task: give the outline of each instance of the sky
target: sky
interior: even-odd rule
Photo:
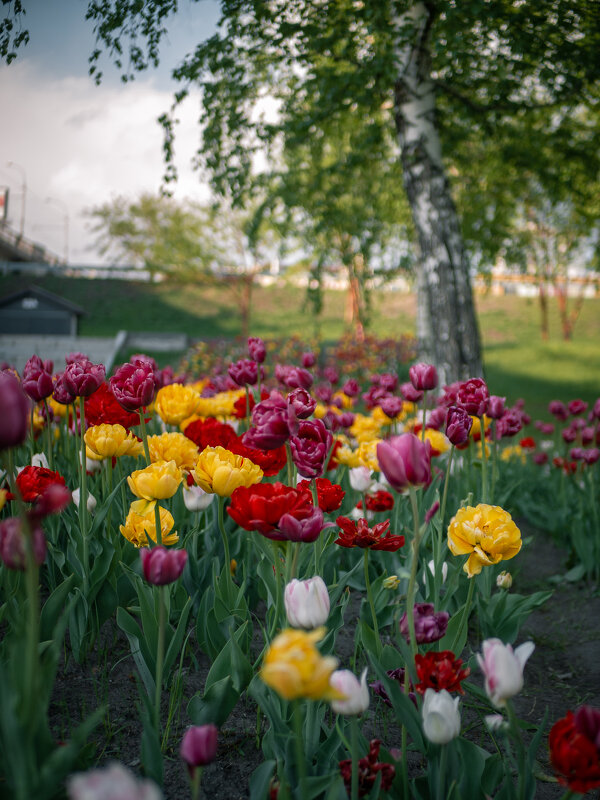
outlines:
[[[194,46],[215,32],[219,15],[217,0],[180,0],[180,9],[169,25],[168,37],[161,46],[161,66],[140,74],[132,83],[122,84],[118,73],[105,56],[101,62],[104,78],[99,87],[88,74],[88,58],[94,47],[93,24],[85,20],[86,0],[23,0],[26,13],[24,25],[30,32],[30,43],[18,49],[18,57],[9,65],[0,63],[0,187],[10,188],[8,226],[18,233],[24,221],[24,235],[75,266],[107,263],[98,251],[86,211],[121,195],[133,199],[143,192],[158,193],[163,173],[162,132],[156,118],[169,110],[177,84],[170,78],[170,72]],[[192,169],[192,160],[199,141],[199,96],[193,93],[179,109],[175,144],[176,164],[180,178],[174,190],[175,199],[205,200],[209,190],[199,174]]]

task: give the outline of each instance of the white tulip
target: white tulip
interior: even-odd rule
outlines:
[[[425,692],[422,711],[424,732],[429,741],[435,744],[446,744],[459,735],[461,726],[460,713],[458,708],[459,698],[452,698],[448,691],[444,690],[437,692],[429,687]]]

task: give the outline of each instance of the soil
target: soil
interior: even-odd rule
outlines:
[[[582,581],[549,583],[551,577],[565,575],[567,553],[543,532],[529,530],[523,522],[523,533],[533,538],[513,562],[514,589],[523,595],[555,586],[554,594],[544,606],[532,613],[519,634],[518,642],[533,640],[536,647],[525,669],[525,687],[516,700],[517,713],[522,720],[539,726],[548,708],[546,728],[583,702],[600,708],[600,595]],[[94,733],[95,761],[101,765],[116,759],[137,772],[140,768],[140,725],[137,711],[138,697],[134,666],[126,639],[117,629],[107,631],[106,625],[102,638],[86,663],[79,665],[71,659],[59,669],[51,709],[51,720],[57,739],[65,738],[75,723],[99,705],[109,706],[104,722]],[[249,797],[248,780],[253,771],[263,760],[261,750],[257,749],[256,708],[250,699],[242,699],[220,731],[217,759],[203,771],[203,796],[216,800],[232,800]],[[189,796],[187,777],[177,751],[182,734],[191,721],[186,714],[187,701],[202,688],[210,665],[208,658],[196,650],[185,659],[181,689],[170,694],[174,709],[165,760],[165,800],[179,800]],[[538,754],[540,777],[536,799],[551,800],[561,797],[565,790],[553,780],[545,736]],[[399,734],[395,726],[382,723],[379,704],[374,703],[363,721],[365,736],[378,735],[389,748],[399,746]],[[353,652],[353,625],[361,598],[357,594],[347,607],[347,628],[340,630],[336,650],[344,666],[348,666]],[[477,632],[471,631],[470,646],[478,650]],[[471,678],[481,684],[481,676],[474,669]],[[164,715],[167,719],[169,698],[165,697]]]

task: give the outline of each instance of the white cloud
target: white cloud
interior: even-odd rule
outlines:
[[[59,79],[47,76],[25,59],[0,68],[0,107],[2,111],[2,149],[0,165],[0,184],[11,186],[11,221],[14,228],[19,228],[22,171],[6,165],[10,160],[25,170],[27,182],[25,235],[43,244],[62,257],[65,249],[65,205],[69,214],[69,262],[81,264],[100,263],[100,256],[92,250],[93,238],[86,229],[85,209],[105,202],[117,195],[134,197],[143,191],[158,192],[163,174],[162,131],[156,119],[171,106],[172,96],[168,91],[157,89],[150,78],[120,86],[95,86],[89,77]],[[177,169],[180,177],[173,194],[179,198],[206,199],[209,190],[190,166],[199,141],[199,98],[192,96],[180,107],[175,145]],[[53,202],[45,203],[47,197],[53,198]]]

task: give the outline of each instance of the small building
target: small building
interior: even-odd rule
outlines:
[[[59,296],[35,286],[31,286],[26,289],[11,294],[0,299],[0,334],[24,335],[77,336],[80,318],[86,313],[82,308]]]

